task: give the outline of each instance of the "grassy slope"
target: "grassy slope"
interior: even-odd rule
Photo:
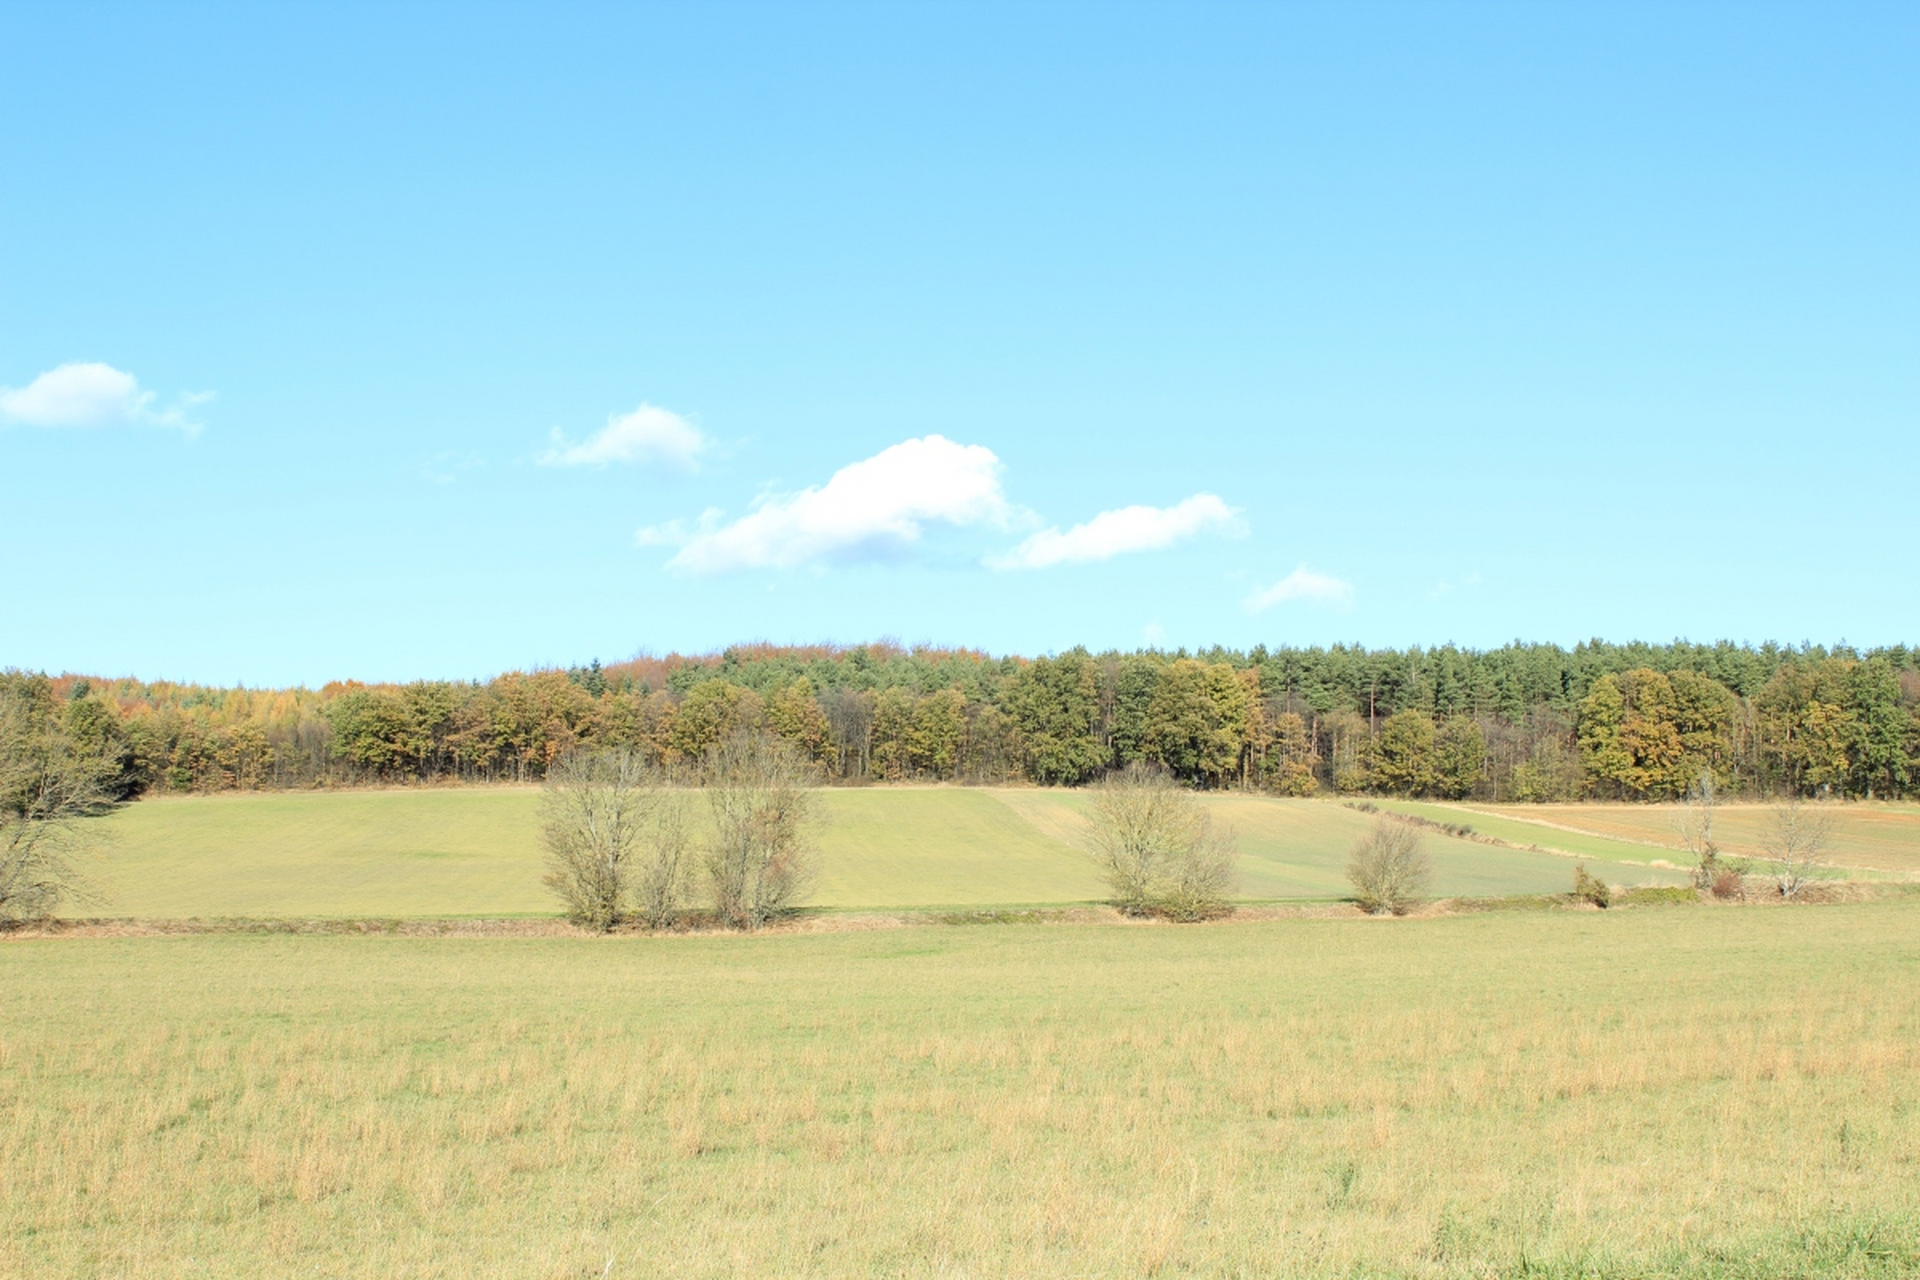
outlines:
[[[1920,872],[1920,808],[1910,804],[1852,803],[1831,808],[1836,821],[1831,858],[1838,865],[1893,872]],[[1505,806],[1489,807],[1511,819],[1540,820],[1621,839],[1679,848],[1675,827],[1676,805],[1582,804],[1545,807]],[[1763,856],[1763,832],[1770,808],[1757,804],[1724,805],[1716,816],[1716,836],[1727,852],[1754,857]]]
[[[533,789],[472,788],[170,798],[134,804],[110,820],[116,835],[94,876],[106,893],[104,902],[83,912],[142,917],[472,915],[551,914],[555,905],[541,885]],[[1102,884],[1085,852],[1084,796],[1059,790],[877,789],[823,791],[821,879],[813,902],[828,907],[972,906],[1080,902],[1102,897]],[[1341,897],[1346,851],[1370,819],[1333,803],[1219,795],[1206,800],[1219,821],[1233,828],[1241,848],[1242,894],[1251,899]],[[1560,891],[1571,881],[1565,860],[1431,835],[1425,841],[1436,866],[1435,891],[1445,895]],[[1635,867],[1616,877],[1627,883],[1678,877]]]
[[[1148,1275],[1738,1277],[1903,1277],[1920,1268],[1920,908],[1885,905],[1765,910],[1700,907],[1570,915],[1140,927],[997,926],[809,936],[521,941],[225,937],[0,943],[0,1275],[390,1277]]]
[[[1240,892],[1252,900],[1343,897],[1350,891],[1344,876],[1348,851],[1374,819],[1362,812],[1325,800],[1290,800],[1229,794],[1204,797],[1214,821],[1232,830],[1240,852]],[[1455,839],[1430,831],[1423,833],[1424,846],[1434,864],[1434,893],[1444,896],[1473,896],[1566,891],[1572,870],[1562,858]],[[1032,823],[1063,840],[1085,842],[1084,827],[1079,820],[1090,799],[1082,793],[1052,790],[997,792]],[[1679,877],[1638,865],[1612,877],[1623,883],[1679,883]]]
[[[466,788],[462,789],[244,794],[158,799],[130,805],[111,818],[112,837],[91,876],[107,894],[99,910],[112,915],[159,917],[250,915],[472,915],[551,914],[553,903],[539,882],[534,789]]]
[[[816,836],[821,849],[821,880],[813,901],[832,906],[1015,905],[1091,900],[1103,896],[1103,886],[1090,860],[1075,848],[1030,823],[988,791],[954,788],[897,790],[824,791],[824,821]]]
[[[1582,825],[1562,817],[1572,806],[1535,806],[1531,811],[1493,810],[1471,805],[1375,798],[1372,802],[1391,811],[1413,814],[1444,823],[1464,823],[1480,833],[1523,847],[1538,845],[1541,849],[1605,863],[1645,866],[1655,860],[1685,862],[1684,853],[1578,828]]]

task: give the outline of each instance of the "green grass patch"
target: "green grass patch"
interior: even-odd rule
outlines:
[[[105,899],[74,914],[154,918],[274,917],[507,917],[553,915],[557,906],[542,885],[534,788],[478,787],[163,798],[132,804],[105,822],[113,837],[93,872]],[[1107,892],[1087,851],[1084,794],[1059,789],[877,788],[821,792],[820,879],[811,904],[829,910],[1053,907],[1099,901]],[[1346,896],[1346,853],[1371,819],[1338,803],[1226,794],[1203,798],[1217,822],[1234,830],[1240,851],[1240,899],[1247,901],[1327,900]],[[1571,881],[1565,859],[1428,833],[1437,894],[1486,896],[1563,891]],[[1677,874],[1635,867],[1632,880],[1680,879]]]
[[[1464,805],[1378,798],[1369,801],[1383,809],[1421,817],[1437,823],[1469,826],[1474,833],[1493,838],[1524,850],[1533,847],[1565,855],[1616,864],[1632,864],[1636,870],[1658,860],[1685,864],[1685,852],[1636,843],[1591,832],[1548,825],[1549,814],[1540,814],[1541,821],[1525,820]]]
[[[1671,850],[1664,855],[1650,848],[1646,855],[1685,859],[1676,830],[1679,806],[1668,804],[1593,804],[1490,807],[1486,818],[1477,813],[1469,821],[1513,820],[1547,832],[1540,840],[1543,845],[1581,833],[1600,840],[1635,841]],[[1835,802],[1826,808],[1836,821],[1829,851],[1832,862],[1840,866],[1900,874],[1920,872],[1920,807],[1909,803]],[[1716,836],[1726,854],[1764,859],[1765,828],[1771,813],[1766,804],[1736,803],[1722,806],[1716,816]]]

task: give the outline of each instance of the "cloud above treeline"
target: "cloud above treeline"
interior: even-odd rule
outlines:
[[[826,483],[791,494],[764,496],[749,513],[729,523],[710,510],[691,531],[676,522],[641,530],[637,539],[644,545],[680,544],[668,567],[698,575],[753,568],[791,568],[822,561],[890,558],[917,544],[929,526],[1003,525],[1011,514],[1000,484],[1001,463],[990,450],[932,435],[898,444],[835,472]]]
[[[1248,613],[1259,613],[1288,602],[1299,601],[1350,608],[1354,598],[1354,588],[1351,583],[1337,577],[1316,572],[1302,564],[1285,577],[1269,586],[1255,588],[1242,602]]]
[[[1003,464],[990,449],[933,435],[901,442],[835,472],[824,484],[761,497],[747,514],[729,521],[721,511],[709,508],[696,521],[672,520],[637,530],[637,545],[677,547],[667,566],[674,571],[702,575],[749,569],[788,569],[818,564],[897,559],[922,542],[929,529],[982,527],[1006,531],[1041,523],[1034,515],[1010,503],[1002,486]],[[1078,526],[1038,530],[1007,552],[987,556],[982,563],[997,570],[1032,570],[1105,560],[1123,554],[1164,549],[1206,533],[1238,537],[1246,531],[1239,513],[1217,495],[1202,492],[1168,508],[1135,505],[1102,512]]]
[[[1238,512],[1213,493],[1201,492],[1165,509],[1138,504],[1104,512],[1064,531],[1053,527],[1034,533],[1007,554],[989,557],[986,564],[997,569],[1042,569],[1058,565],[1103,561],[1122,554],[1164,549],[1206,533],[1244,537],[1247,529]]]
[[[0,387],[0,423],[50,429],[94,429],[127,426],[168,428],[195,435],[203,426],[188,414],[192,408],[212,398],[212,393],[183,394],[167,407],[156,407],[157,394],[141,388],[135,376],[100,362],[68,362],[40,375],[23,388]]]
[[[552,433],[552,446],[537,459],[542,465],[603,467],[613,463],[653,465],[684,472],[697,470],[701,457],[713,448],[713,440],[678,413],[642,402],[632,413],[610,415],[606,426],[583,441],[572,443],[556,426]]]

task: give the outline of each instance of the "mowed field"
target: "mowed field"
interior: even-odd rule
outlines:
[[[1394,920],[1294,920],[1208,925],[999,925],[800,935],[499,939],[244,936],[11,939],[0,956],[0,1275],[78,1277],[1150,1276],[1897,1277],[1920,1272],[1920,902],[1795,908],[1690,906]]]
[[[1836,867],[1887,872],[1920,872],[1920,804],[1871,802],[1832,806],[1835,822],[1829,854]],[[1487,810],[1509,819],[1531,820],[1531,826],[1544,822],[1601,837],[1678,849],[1677,825],[1679,805],[1576,804],[1535,808],[1503,806]],[[1727,853],[1753,858],[1764,858],[1765,829],[1772,810],[1765,804],[1730,804],[1722,806],[1715,815],[1716,840]]]
[[[1523,847],[1529,846],[1603,862],[1689,861],[1678,832],[1683,807],[1675,804],[1612,804],[1498,805],[1386,799],[1375,801],[1380,807],[1445,823],[1464,823],[1480,833]],[[1920,806],[1899,803],[1853,802],[1822,807],[1834,824],[1826,853],[1831,871],[1841,874],[1862,872],[1901,877],[1920,873]],[[1715,838],[1724,854],[1765,861],[1765,832],[1773,810],[1769,804],[1738,803],[1721,805],[1715,814]]]
[[[542,885],[535,788],[474,787],[227,795],[147,800],[128,806],[105,822],[111,838],[88,868],[100,900],[73,908],[74,914],[141,918],[552,915],[557,905]],[[833,909],[1057,905],[1097,901],[1106,893],[1088,853],[1084,794],[1040,789],[874,788],[821,791],[821,820],[814,832],[821,873],[812,904]],[[1256,901],[1338,898],[1348,892],[1343,872],[1350,845],[1372,819],[1335,802],[1224,795],[1204,799],[1216,821],[1233,829],[1240,851],[1240,897]],[[1559,892],[1570,885],[1572,869],[1566,858],[1426,833],[1424,840],[1435,867],[1434,892],[1448,896]],[[1680,883],[1680,872],[1650,866],[1660,851],[1597,836],[1590,843],[1606,877],[1621,884]]]

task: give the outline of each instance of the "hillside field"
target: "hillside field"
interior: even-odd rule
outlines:
[[[1790,908],[1689,906],[1375,921],[1355,918],[1204,925],[993,925],[802,935],[499,939],[242,936],[13,939],[0,954],[0,1275],[80,1277],[225,1277],[1082,1276],[1708,1277],[1898,1277],[1920,1267],[1920,902]]]
[[[1857,802],[1834,807],[1836,822],[1830,853],[1834,865],[1850,869],[1903,873],[1920,871],[1920,805],[1908,803]],[[1676,827],[1680,805],[1573,804],[1549,806],[1493,806],[1476,812],[1468,821],[1491,826],[1490,813],[1505,819],[1579,830],[1589,836],[1665,847],[1681,857]],[[1716,839],[1726,853],[1751,858],[1764,858],[1764,832],[1771,808],[1765,804],[1733,803],[1722,806],[1715,815]],[[1559,833],[1544,836],[1543,845],[1557,842]]]
[[[72,908],[74,914],[156,918],[255,916],[506,916],[555,914],[556,903],[542,885],[534,788],[471,787],[229,794],[145,800],[126,807],[106,822],[112,838],[89,868],[101,900]],[[1085,851],[1084,794],[1044,789],[867,788],[823,790],[817,830],[821,874],[813,905],[830,909],[1055,905],[1098,901],[1106,891]],[[1205,798],[1216,821],[1232,828],[1240,846],[1240,895],[1247,900],[1328,899],[1345,895],[1344,861],[1370,817],[1328,800],[1280,800],[1227,793]],[[1425,837],[1439,894],[1481,896],[1564,891],[1572,879],[1568,858],[1450,838],[1430,830]],[[1594,836],[1577,848],[1617,884],[1680,883],[1681,873],[1648,865],[1661,851]]]
[[[1379,808],[1448,824],[1461,824],[1514,846],[1604,862],[1691,864],[1677,830],[1682,807],[1675,804],[1590,803],[1543,805],[1481,805],[1476,803],[1377,799]],[[1920,806],[1869,802],[1835,803],[1826,810],[1834,821],[1822,874],[1846,878],[1897,879],[1920,877]],[[1715,840],[1724,856],[1749,860],[1763,872],[1767,859],[1764,839],[1772,808],[1758,802],[1721,805],[1715,816]]]

